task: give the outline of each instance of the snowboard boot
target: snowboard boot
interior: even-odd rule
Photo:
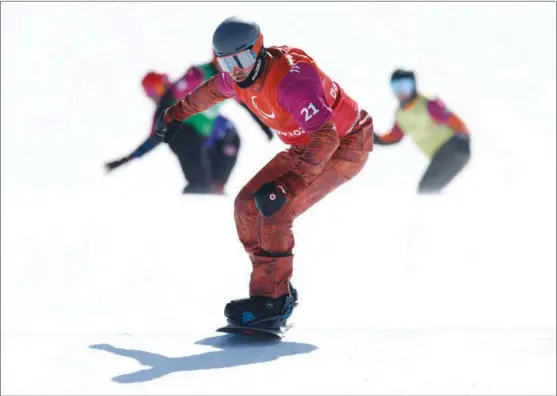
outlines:
[[[298,294],[297,289],[294,288],[291,282],[289,282],[290,294],[292,296],[294,305],[296,306],[298,303]]]
[[[193,184],[190,183],[182,190],[182,194],[214,194],[213,190],[211,185],[202,183],[197,183]]]
[[[273,298],[261,296],[253,296],[249,298],[230,301],[225,308],[225,314],[230,324],[248,326],[267,328],[279,328],[286,324],[287,319],[290,317],[294,308],[294,298],[289,294],[277,298]]]

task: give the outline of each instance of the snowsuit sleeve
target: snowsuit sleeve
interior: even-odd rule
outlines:
[[[379,135],[374,133],[374,143],[380,145],[390,145],[398,143],[403,139],[404,133],[396,122],[389,132],[383,135]]]
[[[461,119],[454,113],[449,110],[442,101],[438,99],[428,101],[427,108],[429,113],[433,120],[440,124],[445,124],[450,128],[457,134],[464,134],[468,135],[469,131],[467,127]]]
[[[134,158],[134,159],[142,157],[144,155],[149,152],[156,147],[159,143],[155,138],[155,137],[151,135],[145,139],[143,143],[136,148],[129,156],[130,158]]]
[[[145,140],[131,153],[126,158],[133,159],[139,158],[146,154],[155,148],[160,142],[155,138],[155,129],[154,131],[155,122],[161,112],[171,104],[175,101],[173,96],[174,90],[174,86],[168,86],[166,90],[161,99],[154,113],[149,134]]]
[[[163,117],[165,122],[169,123],[173,121],[177,121],[181,122],[191,116],[206,110],[218,103],[235,96],[235,92],[233,86],[233,79],[224,73],[220,73],[211,78],[191,92],[186,95],[174,105],[169,107],[165,112]]]

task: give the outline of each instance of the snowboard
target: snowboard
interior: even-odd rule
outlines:
[[[285,336],[287,331],[293,326],[293,324],[289,324],[282,326],[278,328],[267,328],[251,326],[245,326],[233,324],[228,324],[228,325],[221,327],[216,330],[218,332],[245,336],[250,337],[264,337],[276,339],[281,339]]]

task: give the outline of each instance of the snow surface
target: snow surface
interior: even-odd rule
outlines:
[[[3,394],[556,394],[556,373],[556,76],[555,3],[92,3],[2,3],[1,22],[1,228],[1,388]],[[225,197],[183,197],[179,193],[184,183],[176,160],[166,146],[106,176],[101,163],[129,153],[147,135],[153,106],[142,93],[139,81],[148,69],[167,71],[175,78],[189,65],[209,58],[212,31],[222,18],[235,14],[254,18],[263,26],[266,43],[300,46],[372,114],[379,133],[390,128],[396,104],[387,86],[390,72],[399,66],[417,69],[422,92],[439,96],[468,123],[473,135],[473,159],[467,170],[440,196],[423,198],[414,193],[427,161],[408,140],[395,147],[377,147],[362,174],[296,220],[295,283],[302,301],[293,316],[296,326],[282,342],[271,345],[228,340],[213,330],[223,324],[223,306],[229,299],[246,296],[250,265],[236,237],[232,214],[234,193],[283,146],[277,139],[269,144],[247,113],[233,102],[223,109],[240,127],[243,145]]]

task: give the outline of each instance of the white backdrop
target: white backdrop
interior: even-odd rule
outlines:
[[[1,148],[2,393],[206,394],[225,393],[460,393],[555,393],[556,48],[554,3],[152,3],[1,3]],[[223,323],[222,308],[229,299],[245,296],[250,265],[236,237],[232,214],[234,193],[283,146],[277,139],[269,143],[245,111],[232,102],[223,109],[239,127],[243,145],[225,197],[184,197],[179,194],[184,184],[176,159],[164,146],[106,176],[101,164],[131,152],[147,135],[154,105],[143,95],[139,80],[149,70],[164,71],[177,78],[189,65],[208,60],[214,26],[230,14],[253,18],[261,25],[267,45],[291,45],[303,48],[373,116],[378,133],[390,129],[396,104],[388,88],[389,75],[396,66],[415,69],[422,93],[438,96],[468,124],[473,139],[471,164],[441,197],[420,198],[414,192],[427,161],[408,140],[395,147],[377,147],[362,174],[300,218],[295,224],[296,252],[295,282],[302,298],[286,355],[282,349],[233,349],[232,354],[197,354],[216,347],[194,344]],[[182,358],[167,364],[172,375],[125,385],[110,378],[143,367],[132,360],[88,348],[101,343]],[[296,356],[292,344],[302,341],[316,347]],[[268,378],[276,376],[288,379],[269,388]]]

